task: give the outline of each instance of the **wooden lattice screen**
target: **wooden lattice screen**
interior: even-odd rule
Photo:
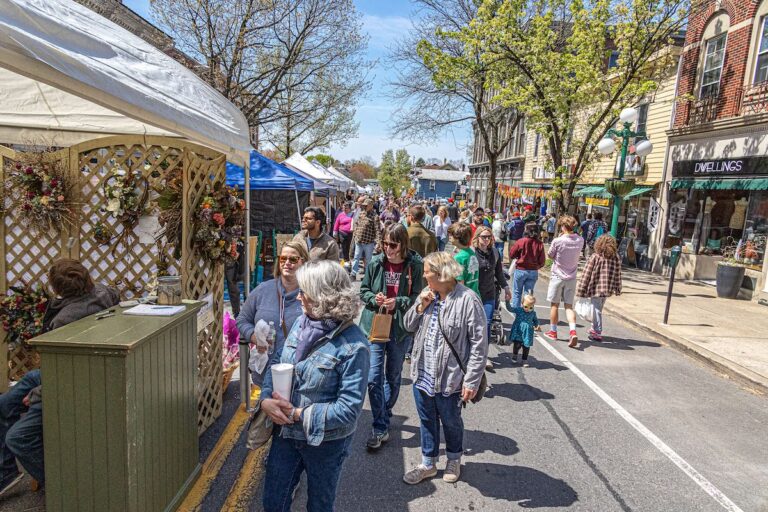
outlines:
[[[223,182],[225,178],[225,156],[212,150],[169,138],[110,137],[87,142],[53,153],[50,157],[61,160],[69,171],[70,180],[76,184],[77,202],[81,205],[78,222],[71,228],[64,228],[60,234],[32,233],[8,212],[4,213],[4,222],[0,225],[3,257],[0,261],[0,292],[20,282],[46,284],[46,273],[51,263],[62,256],[79,259],[89,270],[95,281],[117,287],[125,299],[146,293],[143,287],[156,275],[159,250],[155,243],[130,237],[115,247],[99,245],[94,236],[94,226],[101,223],[120,233],[123,226],[108,213],[100,210],[106,203],[103,187],[115,163],[127,171],[140,170],[152,186],[161,184],[174,171],[182,170],[184,191],[181,261],[175,261],[168,253],[171,273],[181,273],[184,298],[199,299],[208,294],[212,295],[215,322],[198,333],[198,422],[201,433],[222,413],[222,365],[223,265],[216,265],[214,269],[192,250],[192,236],[191,214],[207,183]],[[25,349],[16,349],[8,354],[9,377],[15,380],[40,363],[36,353]],[[0,179],[4,179],[5,162],[19,158],[13,150],[0,145]]]

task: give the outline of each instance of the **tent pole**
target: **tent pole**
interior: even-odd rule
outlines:
[[[242,274],[247,275],[247,278],[244,278],[245,296],[249,297],[251,276],[248,270],[251,259],[249,238],[250,234],[250,158],[245,163],[244,175],[245,201],[246,206],[245,211],[245,241],[246,263],[245,268],[241,270]],[[249,340],[240,339],[239,342],[239,355],[240,359],[239,370],[241,400],[245,406],[245,410],[249,412],[251,408],[250,395],[250,376],[248,371],[249,349]]]
[[[298,219],[299,221],[299,230],[301,230],[301,226],[302,214],[300,207],[297,188],[298,188],[298,185],[295,181],[295,186],[294,190],[296,203]]]

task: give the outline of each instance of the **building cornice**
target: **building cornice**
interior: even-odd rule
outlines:
[[[741,135],[753,133],[765,133],[768,129],[768,112],[758,114],[742,116],[736,116],[728,118],[715,120],[711,122],[675,128],[665,131],[668,137],[670,142],[680,142],[701,139],[703,135],[709,134],[712,135],[716,133],[718,137],[733,135]]]

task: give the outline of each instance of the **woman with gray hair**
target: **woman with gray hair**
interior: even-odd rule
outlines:
[[[272,374],[267,372],[261,392],[261,409],[280,427],[275,430],[267,462],[262,508],[267,512],[290,511],[293,492],[303,472],[307,474],[308,492],[307,510],[332,512],[342,464],[346,457],[363,404],[368,381],[369,361],[369,347],[366,335],[353,323],[362,305],[347,274],[339,264],[325,260],[308,262],[298,270],[299,298],[304,313],[295,322],[282,348],[274,356],[272,363],[287,363],[294,366],[291,396],[284,397],[273,391]]]
[[[476,396],[484,371],[487,354],[487,325],[482,303],[476,293],[456,280],[464,271],[449,253],[437,252],[428,255],[424,260],[424,277],[427,283],[415,304],[405,316],[405,329],[416,332],[411,361],[411,375],[416,408],[419,415],[422,463],[404,475],[404,481],[409,484],[416,484],[437,474],[436,465],[439,453],[441,423],[446,445],[447,464],[442,479],[450,484],[460,478],[460,463],[463,450],[463,422],[461,416],[462,405]],[[448,343],[452,344],[466,369],[465,375]]]

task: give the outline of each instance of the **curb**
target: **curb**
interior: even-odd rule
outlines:
[[[614,318],[662,341],[669,346],[711,368],[724,377],[735,382],[753,393],[761,395],[768,395],[768,378],[704,348],[682,337],[669,334],[661,331],[658,327],[652,326],[635,319],[626,311],[621,308],[610,305],[610,301],[606,301],[604,311]],[[540,277],[550,280],[550,273],[543,269],[539,271]]]

